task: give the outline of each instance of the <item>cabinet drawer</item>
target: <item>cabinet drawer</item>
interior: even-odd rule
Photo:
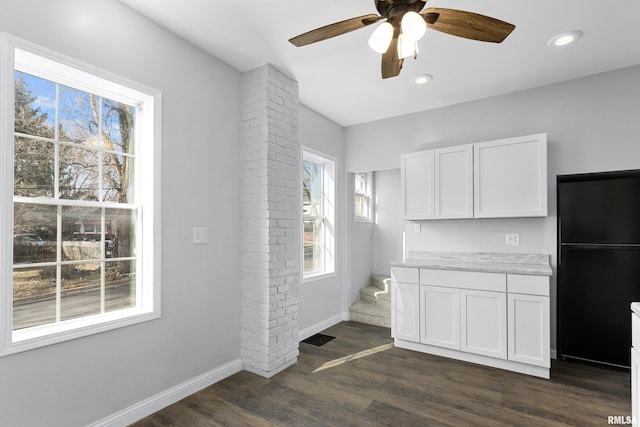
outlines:
[[[549,276],[543,276],[517,275],[510,274],[507,277],[507,289],[509,293],[514,293],[534,295],[549,296]]]
[[[419,283],[419,269],[410,267],[391,267],[391,276],[393,281],[399,283],[399,282],[406,283]]]
[[[420,269],[420,284],[448,287],[501,292],[506,292],[506,274],[461,271],[426,269]]]

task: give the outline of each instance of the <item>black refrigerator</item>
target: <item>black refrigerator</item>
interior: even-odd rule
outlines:
[[[561,359],[574,359],[621,367],[630,367],[631,325],[629,304],[634,301],[640,301],[640,170],[557,176],[558,220],[558,349]]]

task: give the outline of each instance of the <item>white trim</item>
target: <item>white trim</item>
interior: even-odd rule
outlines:
[[[425,353],[483,365],[506,370],[548,379],[550,378],[550,368],[526,364],[498,358],[477,354],[469,353],[451,349],[402,340],[395,338],[394,343],[395,347],[417,351]]]
[[[299,331],[299,342],[311,336],[335,325],[343,321],[349,321],[349,314],[347,310],[341,313],[333,316]]]
[[[196,377],[177,385],[113,414],[91,424],[87,427],[115,427],[126,426],[154,413],[224,379],[242,370],[242,363],[241,359],[236,359],[230,362]]]

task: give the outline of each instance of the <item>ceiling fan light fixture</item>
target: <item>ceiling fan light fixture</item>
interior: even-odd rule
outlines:
[[[416,41],[412,41],[407,38],[404,33],[401,33],[398,38],[398,58],[401,59],[412,57],[416,58],[419,51],[418,46]]]
[[[583,35],[582,31],[577,30],[573,30],[558,34],[550,39],[547,44],[551,47],[560,47],[568,45],[578,40]]]
[[[401,26],[402,32],[409,41],[416,42],[423,37],[425,33],[427,28],[426,23],[423,17],[419,14],[415,12],[411,11],[404,14],[401,22]]]
[[[393,37],[394,30],[392,25],[388,22],[384,22],[376,28],[369,38],[368,42],[370,47],[375,51],[382,54],[386,52],[390,44]]]

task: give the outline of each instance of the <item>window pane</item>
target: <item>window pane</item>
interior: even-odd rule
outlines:
[[[98,135],[99,111],[99,98],[86,92],[60,85],[59,128],[59,140],[97,147],[99,146]]]
[[[103,125],[103,145],[106,150],[114,151],[118,153],[133,153],[134,145],[134,132],[135,108],[115,101],[104,98],[102,103]]]
[[[13,269],[13,330],[25,328],[54,322],[56,318],[56,266],[45,267],[18,269]]]
[[[319,216],[323,214],[322,207],[322,181],[323,169],[321,165],[304,159],[302,172],[303,178],[302,186],[303,190],[303,212],[308,215]]]
[[[103,186],[102,195],[104,200],[121,203],[130,203],[134,201],[133,195],[134,181],[134,159],[129,156],[117,155],[112,153],[108,153],[103,156]]]
[[[355,193],[363,194],[367,194],[366,185],[366,175],[362,174],[355,174],[354,178],[355,180]]]
[[[54,197],[54,173],[55,168],[54,159],[54,144],[49,142],[19,137],[15,137],[14,142],[14,195],[26,197],[46,197],[50,198]]]
[[[33,204],[15,203],[14,209],[13,263],[21,263],[36,263],[56,261],[56,253],[57,207],[53,206]]]
[[[101,221],[101,208],[76,207],[62,207],[62,260],[77,260],[98,259],[102,259],[102,249],[101,236],[102,232]]]
[[[355,202],[355,216],[359,218],[369,218],[369,198],[366,196],[357,194],[354,196]]]
[[[136,232],[135,228],[137,211],[125,209],[105,209],[105,221],[106,233],[105,241],[106,257],[131,257],[135,256],[135,240]]]
[[[65,265],[61,266],[62,275],[61,288],[61,320],[65,320],[101,313],[101,263],[84,263],[79,264]]]
[[[324,223],[322,219],[304,219],[304,274],[310,274],[324,272],[325,268],[324,261]]]
[[[15,132],[54,139],[55,126],[56,87],[55,83],[24,73],[16,71],[14,75],[15,79],[15,122],[14,126]]]
[[[60,198],[64,199],[83,200],[88,200],[95,201],[98,197],[98,155],[95,151],[66,145],[60,146]]]
[[[106,263],[105,284],[105,312],[113,311],[126,308],[134,307],[136,304],[136,286],[135,261],[116,261]]]

